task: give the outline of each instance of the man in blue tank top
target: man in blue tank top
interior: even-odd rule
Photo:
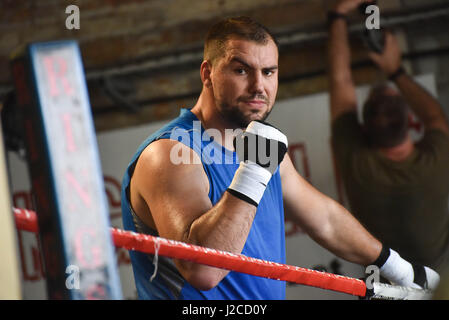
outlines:
[[[288,143],[281,131],[264,122],[273,107],[278,87],[278,48],[274,37],[266,28],[245,16],[221,21],[212,27],[207,36],[200,72],[203,88],[196,105],[191,110],[183,109],[181,115],[143,142],[132,159],[123,179],[122,190],[122,210],[125,229],[280,263],[285,263],[284,214],[301,226],[319,244],[346,260],[364,265],[377,264],[381,269],[381,274],[400,285],[416,286],[412,266],[395,252],[386,248],[362,227],[344,207],[317,191],[298,174],[286,152]],[[156,270],[152,255],[130,251],[135,280],[139,299],[285,299],[285,282],[262,278],[183,261],[159,257]],[[438,275],[426,267],[425,277],[433,286],[438,280]]]

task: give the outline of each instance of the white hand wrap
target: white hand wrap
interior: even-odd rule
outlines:
[[[242,162],[236,172],[229,188],[238,192],[246,196],[256,203],[259,203],[271,178],[272,174],[267,170],[255,163],[250,161],[246,162]]]
[[[421,289],[423,288],[422,286],[416,283],[416,277],[413,265],[407,261],[402,258],[396,251],[390,249],[390,254],[387,260],[381,268],[380,267],[381,275],[395,284],[402,286],[414,288]],[[425,277],[424,282],[424,289],[429,289],[434,290],[439,285],[440,277],[437,272],[427,267],[424,267]]]
[[[415,288],[420,288],[420,286],[414,283],[414,273],[412,264],[405,260],[394,250],[390,249],[390,254],[387,260],[384,265],[380,269],[381,275],[390,281],[397,285]]]
[[[252,121],[248,126],[243,134],[235,138],[234,145],[239,158],[240,164],[228,189],[229,192],[235,196],[256,206],[258,205],[272,176],[278,167],[284,157],[287,150],[288,143],[287,138],[283,133],[276,128],[268,124],[256,121]]]
[[[252,121],[245,130],[246,133],[251,133],[262,137],[271,140],[276,140],[288,146],[288,143],[287,138],[281,131],[274,127],[270,125],[268,125],[258,121]]]

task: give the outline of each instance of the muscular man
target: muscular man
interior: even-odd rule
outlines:
[[[122,189],[122,205],[124,228],[202,246],[285,264],[284,214],[301,226],[315,241],[344,259],[363,265],[378,263],[391,280],[406,285],[415,285],[412,265],[387,249],[360,225],[345,208],[316,190],[298,174],[286,152],[288,141],[279,130],[263,122],[273,108],[278,86],[278,49],[276,41],[266,28],[246,17],[240,17],[220,21],[212,27],[206,38],[204,56],[200,71],[203,88],[196,105],[191,109],[183,109],[180,116],[144,141],[133,158],[125,174]],[[152,280],[154,269],[151,256],[136,252],[130,252],[139,297],[143,299],[285,299],[285,282],[247,275],[184,261],[160,258],[156,275]],[[268,163],[253,150],[268,145]],[[431,269],[426,269],[428,274],[436,275]]]
[[[345,16],[358,6],[363,1],[355,0],[343,0],[336,3],[330,28],[329,48],[331,113],[333,144],[336,158],[345,186],[352,212],[366,228],[384,244],[399,251],[404,258],[418,263],[436,268],[443,263],[449,244],[449,215],[448,208],[449,186],[449,126],[441,106],[432,96],[405,73],[401,66],[401,54],[396,38],[388,31],[385,36],[385,46],[382,54],[370,53],[370,57],[377,65],[396,85],[400,92],[386,85],[380,85],[373,88],[363,108],[363,125],[358,123],[356,108],[357,104],[354,84],[351,77],[350,54]],[[408,132],[408,124],[409,106],[423,122],[425,129],[424,137],[415,145]]]

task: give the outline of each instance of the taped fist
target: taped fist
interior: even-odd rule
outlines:
[[[430,268],[428,267],[418,265],[414,265],[404,259],[394,250],[386,248],[382,248],[382,252],[378,260],[381,275],[393,283],[402,286],[413,288],[435,290],[439,284],[440,278],[439,274]]]
[[[228,189],[231,194],[256,206],[258,205],[261,199],[271,177],[276,171],[279,165],[282,161],[287,151],[288,145],[287,137],[279,130],[273,126],[264,122],[258,121],[252,121],[243,133],[239,134],[234,140],[234,147],[239,158],[240,164]]]

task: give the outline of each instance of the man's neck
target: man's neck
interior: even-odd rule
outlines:
[[[200,96],[195,106],[191,110],[201,122],[202,125],[205,130],[211,129],[218,130],[221,135],[222,140],[217,140],[215,135],[214,137],[216,142],[222,145],[229,150],[233,150],[233,137],[228,132],[226,135],[226,129],[234,130],[238,128],[232,127],[232,124],[227,123],[220,114],[217,113],[214,103],[215,103],[213,99],[209,97],[207,93],[203,91]]]
[[[380,148],[379,150],[382,155],[389,159],[393,161],[397,161],[398,162],[403,161],[409,157],[412,153],[413,152],[415,147],[413,142],[410,137],[406,137],[408,138],[402,143],[394,147],[388,148]]]

